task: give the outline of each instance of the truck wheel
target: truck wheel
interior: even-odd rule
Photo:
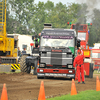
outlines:
[[[37,58],[34,63],[34,70],[33,75],[37,75],[37,61],[38,63]]]
[[[21,72],[25,72],[30,73],[31,69],[29,67],[31,66],[27,67],[26,63],[26,59],[27,55],[23,55],[20,59],[20,66]]]

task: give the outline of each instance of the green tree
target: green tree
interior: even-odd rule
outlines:
[[[95,10],[94,8],[93,12],[92,16],[93,14],[92,21],[92,25],[90,29],[89,41],[89,45],[92,46],[93,46],[94,43],[100,43],[100,22],[99,24],[100,20],[100,17],[99,19],[100,15],[100,10],[96,9]]]
[[[64,5],[60,2],[58,3],[57,3],[55,7],[54,7],[52,11],[48,12],[48,15],[45,22],[48,23],[46,22],[52,23],[53,27],[56,28],[67,28],[67,22],[71,20],[69,20],[68,8],[64,3]]]
[[[35,11],[35,15],[34,13],[33,17],[31,21],[31,24],[33,28],[34,31],[38,34],[42,31],[44,22],[45,22],[45,17],[46,17],[45,13],[44,2],[40,2],[39,0],[39,2],[36,6]]]
[[[72,24],[74,24],[78,22],[83,23],[81,24],[86,23],[86,15],[88,12],[87,13],[87,8],[86,4],[80,4],[70,3],[66,5],[60,2],[55,5],[54,4],[54,3],[48,0],[46,3],[38,1],[40,2],[37,4],[34,3],[34,0],[8,0],[8,2],[6,2],[10,5],[7,5],[8,13],[7,17],[8,17],[7,21],[9,21],[6,23],[10,23],[7,27],[7,31],[8,29],[10,34],[11,33],[10,30],[11,28],[11,31],[16,33],[23,34],[34,34],[35,31],[37,34],[41,32],[43,28],[43,24],[46,23],[51,23],[54,28],[70,28],[70,25],[67,25],[67,22],[72,22]],[[9,9],[10,8],[12,9]],[[14,16],[11,16],[12,15]]]
[[[31,30],[33,30],[30,24],[30,21],[32,17],[35,12],[35,7],[34,0],[9,0],[9,2],[8,2],[11,7],[11,12],[14,13],[14,16],[17,21],[16,26],[17,26],[16,33],[23,34],[32,34],[33,31]]]
[[[8,34],[12,34],[14,32],[13,23],[15,20],[10,16],[10,12],[8,11],[7,10],[6,19],[7,17],[6,22],[6,29]]]

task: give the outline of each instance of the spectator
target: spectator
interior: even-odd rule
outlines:
[[[26,48],[24,48],[24,51],[23,49],[22,54],[26,54]]]
[[[19,46],[18,48],[18,56],[20,57],[21,56],[21,52]]]

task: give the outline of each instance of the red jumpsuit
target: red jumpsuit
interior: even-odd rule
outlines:
[[[77,56],[74,60],[73,66],[75,66],[73,67],[77,66],[77,70],[78,78],[78,82],[80,82],[81,81],[80,77],[80,73],[81,73],[82,81],[83,83],[84,81],[84,67],[83,63],[84,61],[83,62],[84,58],[83,52],[82,54]]]

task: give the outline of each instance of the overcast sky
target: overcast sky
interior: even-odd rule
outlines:
[[[50,1],[54,2],[54,4],[61,2],[62,2],[63,4],[72,3],[70,2],[77,3],[76,0],[49,0]],[[35,3],[38,3],[39,1],[44,2],[46,3],[48,0],[35,0]]]
[[[91,9],[95,8],[100,9],[100,0],[49,0],[50,1],[54,2],[54,4],[61,2],[64,4],[71,3],[77,3],[81,4],[82,3],[86,3],[90,9],[93,8]],[[36,4],[37,3],[40,1],[46,3],[48,0],[34,0]]]

